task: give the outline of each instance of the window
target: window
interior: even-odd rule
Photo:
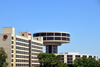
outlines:
[[[36,33],[36,36],[39,36],[39,33]]]
[[[24,34],[21,35],[24,36]]]
[[[69,37],[68,39],[67,37],[67,41],[70,41]]]
[[[38,38],[37,39],[38,41]]]
[[[47,33],[47,36],[53,36],[53,33]]]
[[[61,36],[61,33],[55,33],[55,36]]]
[[[13,40],[12,43],[13,44],[14,44]]]
[[[62,37],[62,40],[66,40],[66,38]]]
[[[80,57],[80,55],[76,55],[75,57]]]
[[[55,37],[55,40],[61,40],[61,37]]]
[[[42,33],[39,35],[43,36],[46,36],[46,33]]]
[[[13,58],[13,55],[12,56]]]
[[[62,33],[62,36],[66,36],[66,33]]]
[[[92,56],[89,56],[89,58],[92,58]]]
[[[12,52],[13,54],[13,49]]]
[[[13,44],[12,47],[13,49]]]
[[[67,55],[67,57],[72,57],[72,55]]]
[[[11,59],[11,62],[13,62],[13,59]]]
[[[15,37],[12,37],[12,41],[14,38]]]
[[[13,64],[10,65],[13,66]]]
[[[68,37],[70,37],[70,34],[67,34]]]
[[[53,37],[47,37],[47,40],[53,40]]]
[[[43,37],[43,40],[46,40],[46,37]]]

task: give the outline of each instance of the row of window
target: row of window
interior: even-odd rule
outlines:
[[[39,66],[41,64],[32,64],[32,66]]]
[[[29,56],[17,55],[16,54],[16,58],[29,58]]]
[[[29,48],[20,47],[16,46],[16,49],[25,50],[29,51]]]
[[[39,63],[39,61],[33,60],[32,61],[32,62],[37,63]]]
[[[16,66],[29,66],[29,64],[16,64]]]
[[[42,47],[40,47],[32,45],[32,48],[42,49]]]
[[[42,50],[31,49],[33,50],[31,51],[38,52],[42,52]]]
[[[27,44],[16,42],[16,45],[24,46],[29,47],[29,44]]]
[[[37,33],[33,35],[34,37],[41,36],[66,36],[70,37],[70,34],[62,33],[46,33],[48,34],[44,33]]]
[[[38,55],[38,53],[32,53],[32,55]]]
[[[58,37],[43,37],[43,40],[65,40],[70,41],[70,38]]]
[[[29,52],[20,51],[16,51],[16,53],[21,54],[28,54],[29,56]]]
[[[74,56],[72,55],[67,55],[68,59],[70,57],[71,58]],[[75,55],[76,58],[80,58],[80,55]],[[58,56],[64,57],[64,55],[60,55]],[[89,56],[89,58],[92,58],[92,56]],[[96,58],[96,56],[93,57]],[[84,54],[83,56],[85,56]],[[87,57],[87,56],[86,55],[86,57]]]
[[[29,62],[29,60],[20,59],[16,59],[16,62]]]
[[[42,44],[41,43],[33,42],[31,43],[34,44],[42,46]]]
[[[38,59],[38,57],[33,57],[32,55],[32,59]]]
[[[19,39],[21,38],[16,38],[17,41],[21,41],[24,42],[29,43],[29,40]]]

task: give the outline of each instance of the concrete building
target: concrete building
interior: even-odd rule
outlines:
[[[8,67],[31,67],[38,66],[39,64],[37,56],[39,53],[43,52],[43,37],[31,37],[31,33],[27,32],[19,32],[19,35],[15,35],[15,29],[12,27],[3,27],[2,30],[2,34],[0,34],[0,47],[3,47],[8,56],[7,62],[9,63]]]
[[[68,52],[64,54],[54,54],[57,55],[61,56],[61,61],[68,64],[69,65],[71,65],[75,59],[79,59],[84,56],[88,57],[86,58],[90,57],[88,58],[93,58],[98,61],[98,56],[90,55],[84,54],[74,53],[70,53]]]
[[[70,43],[70,33],[62,32],[38,32],[40,33],[35,33],[34,32],[33,37],[38,37],[42,36],[43,38],[43,45],[46,46],[46,53],[53,53],[57,54],[58,51],[57,46],[61,46],[62,43]]]

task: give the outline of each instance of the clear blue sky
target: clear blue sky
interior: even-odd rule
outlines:
[[[78,52],[81,54],[85,54],[98,55],[100,58],[100,0],[0,0],[0,33],[2,33],[2,27],[15,27],[16,34],[18,35],[18,32],[24,32],[28,31],[32,33],[32,34],[38,32],[54,31],[69,32],[71,35],[71,39],[70,43],[66,44],[62,44],[62,45],[58,47],[58,53],[73,52]],[[45,53],[45,46],[43,50]]]

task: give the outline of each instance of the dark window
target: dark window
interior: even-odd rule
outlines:
[[[80,57],[80,55],[76,55],[75,57]]]
[[[53,33],[47,33],[47,36],[53,36]]]
[[[72,61],[67,61],[67,63],[72,63]]]
[[[62,37],[62,40],[66,40],[66,38]]]
[[[55,33],[55,36],[61,36],[61,33]]]
[[[64,57],[64,55],[60,55],[58,56]]]
[[[12,43],[13,44],[14,44],[13,40]]]
[[[61,58],[61,60],[64,60],[64,58]]]
[[[47,37],[47,40],[54,40],[53,37]]]
[[[13,59],[11,59],[11,62],[13,62]]]
[[[10,65],[13,66],[13,64]]]
[[[37,39],[38,41],[38,38]]]
[[[13,49],[13,44],[12,47]]]
[[[68,37],[70,37],[70,34],[67,34]]]
[[[37,36],[35,35],[37,34],[33,34],[33,37]]]
[[[52,45],[49,45],[49,53],[52,53]]]
[[[13,55],[12,56],[13,58]]]
[[[12,37],[12,41],[14,38],[15,37]]]
[[[12,52],[13,54],[13,49]]]
[[[66,36],[66,33],[62,33],[62,36]]]
[[[96,56],[93,57],[96,58]]]
[[[70,38],[67,38],[67,41],[70,41]]]
[[[67,55],[67,57],[72,57],[72,55]]]
[[[61,40],[61,37],[55,37],[55,40]]]
[[[43,40],[46,40],[46,37],[43,37]]]
[[[43,36],[46,36],[46,33],[42,33],[39,35]]]
[[[67,58],[67,60],[72,60],[72,58]]]
[[[21,35],[24,36],[24,34]]]
[[[39,33],[36,33],[36,36],[39,36]]]
[[[92,58],[92,56],[89,56],[89,58]]]

